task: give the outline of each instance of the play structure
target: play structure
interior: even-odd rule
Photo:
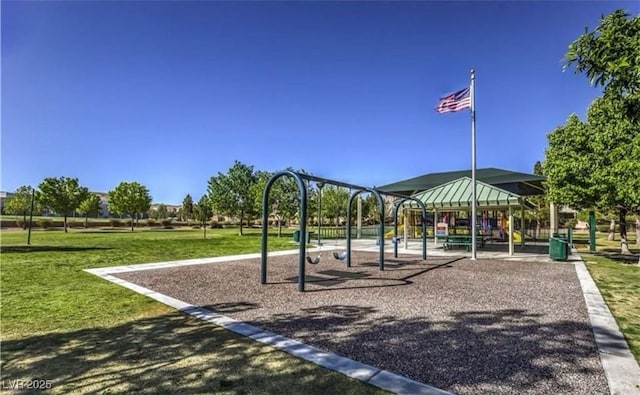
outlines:
[[[418,204],[422,211],[422,218],[426,218],[426,211],[422,202],[412,197],[390,192],[385,192],[372,188],[365,187],[287,170],[276,173],[268,180],[263,191],[262,207],[262,229],[260,274],[261,284],[267,284],[267,270],[268,252],[267,248],[268,236],[268,220],[269,197],[272,186],[276,180],[282,177],[292,177],[296,182],[299,193],[299,230],[301,238],[299,245],[298,268],[298,291],[303,292],[305,287],[305,263],[319,264],[322,258],[320,237],[321,225],[321,209],[322,189],[325,184],[329,184],[353,190],[348,200],[347,206],[346,247],[344,251],[332,253],[335,259],[346,261],[346,266],[351,268],[351,207],[354,200],[358,195],[364,192],[372,193],[376,198],[378,203],[379,225],[378,235],[382,235],[379,244],[379,270],[384,271],[384,229],[385,219],[383,195],[392,196],[398,198],[394,203],[394,256],[397,257],[397,245],[398,235],[397,215],[398,209],[403,202],[410,200]],[[319,190],[318,225],[318,250],[315,256],[308,255],[306,248],[305,236],[307,232],[308,204],[308,192],[304,181],[315,182]],[[422,220],[422,259],[426,259],[426,242],[425,221]]]

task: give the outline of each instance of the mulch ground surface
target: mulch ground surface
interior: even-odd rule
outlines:
[[[322,349],[460,394],[497,393],[528,393],[607,394],[608,388],[597,352],[584,300],[574,267],[570,264],[489,260],[472,261],[465,258],[430,258],[425,261],[414,255],[402,255],[398,258],[386,257],[385,271],[378,271],[377,253],[353,252],[353,267],[347,268],[344,261],[334,260],[327,251],[317,265],[306,265],[306,293],[297,292],[297,255],[268,257],[268,285],[259,285],[259,259],[122,273],[118,277],[195,305],[201,306]]]

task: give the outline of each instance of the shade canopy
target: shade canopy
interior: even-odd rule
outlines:
[[[467,210],[471,208],[472,194],[472,180],[468,177],[463,177],[444,184],[412,195],[415,198],[419,199],[427,209],[448,210]],[[476,185],[476,197],[477,207],[483,209],[497,209],[510,207],[518,207],[535,208],[536,206],[521,196],[503,189],[488,184],[477,180]],[[418,208],[417,203],[408,201],[403,203],[403,207]]]
[[[544,191],[542,184],[545,178],[539,175],[516,172],[497,168],[482,168],[476,170],[476,180],[515,194],[523,196],[543,195]],[[405,195],[412,195],[444,184],[465,177],[471,177],[471,170],[456,171],[435,173],[427,174],[409,179],[378,187],[379,191],[393,192]]]

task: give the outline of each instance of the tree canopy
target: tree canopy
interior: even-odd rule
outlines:
[[[137,182],[121,182],[116,188],[108,193],[108,198],[109,210],[117,214],[125,215],[129,215],[131,219],[131,230],[134,231],[134,220],[137,215],[149,211],[152,199],[147,188],[139,183]]]
[[[256,182],[256,175],[254,174],[253,167],[235,160],[234,165],[225,174],[219,172],[217,176],[211,177],[208,183],[207,196],[215,212],[230,216],[240,218],[240,225],[239,234],[243,235],[243,222],[247,214],[250,215],[256,211],[256,204],[255,193],[253,187]]]
[[[567,68],[575,67],[575,73],[584,73],[593,86],[603,86],[606,93],[618,95],[635,94],[640,93],[640,15],[629,18],[629,14],[619,9],[608,15],[603,16],[598,26],[591,32],[587,31],[570,44],[565,57]]]
[[[5,213],[17,215],[22,215],[23,217],[22,227],[25,229],[27,224],[26,220],[26,216],[30,213],[33,190],[32,186],[19,186],[13,194],[5,200],[3,209]]]
[[[39,185],[40,193],[39,200],[43,206],[59,214],[63,215],[64,219],[64,230],[66,234],[68,228],[67,217],[79,208],[81,202],[87,197],[89,192],[87,188],[80,186],[77,178],[57,177],[48,177]]]
[[[616,210],[620,215],[621,252],[629,252],[626,239],[626,212],[635,212],[640,215],[640,128],[640,16],[631,18],[620,9],[602,18],[595,30],[582,35],[570,45],[566,57],[568,67],[575,66],[576,73],[584,73],[594,86],[604,86],[604,95],[593,101],[588,110],[586,122],[582,122],[574,113],[565,123],[548,134],[549,145],[545,152],[544,170],[549,199],[554,202],[567,205],[579,209],[586,208],[604,211]]]
[[[85,199],[81,202],[78,208],[78,212],[82,213],[85,217],[85,228],[87,228],[88,217],[92,215],[98,215],[101,210],[101,204],[100,206],[101,199],[99,195],[93,193],[89,193]]]
[[[182,212],[183,216],[187,219],[187,221],[191,220],[193,217],[193,200],[190,194],[187,194],[183,200],[182,207]]]

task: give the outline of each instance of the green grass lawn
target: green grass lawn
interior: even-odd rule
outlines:
[[[244,237],[237,236],[237,229],[207,230],[207,239],[203,239],[201,230],[74,231],[69,232],[37,230],[32,233],[31,246],[26,246],[26,231],[2,231],[1,236],[1,292],[2,380],[35,377],[54,380],[54,393],[115,392],[146,391],[152,393],[172,393],[189,386],[196,392],[251,393],[284,391],[290,393],[376,393],[375,388],[314,365],[204,322],[198,321],[162,304],[82,271],[87,268],[258,252],[260,248],[259,230],[247,229]],[[280,237],[269,237],[269,250],[296,248],[290,232]]]
[[[606,240],[607,235],[598,233],[596,241],[596,253],[590,254],[588,244],[577,244],[578,250],[583,258],[590,273],[626,339],[633,354],[638,362],[640,361],[640,267],[636,264],[638,260],[637,256],[624,256],[619,254],[620,244],[619,240],[610,241]],[[629,245],[631,252],[638,254],[640,249],[633,238]]]

